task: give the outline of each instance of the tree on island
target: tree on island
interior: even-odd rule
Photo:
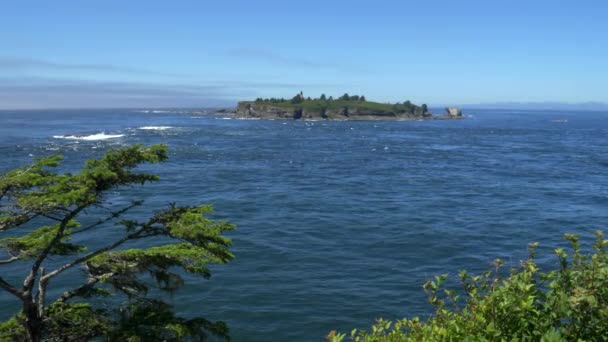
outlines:
[[[422,104],[421,109],[422,107],[422,112],[423,114],[427,114],[428,112],[428,106],[426,104]]]
[[[340,97],[339,100],[348,101],[350,100],[350,96],[346,93]]]
[[[365,102],[366,100],[365,96],[362,95],[359,100],[362,102]]]
[[[303,102],[304,100],[303,96],[301,94],[297,94],[297,95],[293,97],[290,101],[293,104],[298,104]]]
[[[320,98],[319,99],[323,101],[327,101],[325,100],[327,99],[325,94],[321,94]]]
[[[0,232],[14,232],[13,236],[0,239],[0,255],[5,254],[0,265],[17,264],[26,271],[25,279],[16,283],[16,275],[10,275],[10,280],[0,276],[0,287],[20,301],[21,309],[8,321],[0,324],[0,341],[82,341],[98,338],[117,341],[136,341],[202,339],[211,334],[227,338],[228,330],[224,323],[198,318],[187,319],[176,316],[170,305],[158,298],[151,298],[146,295],[152,287],[159,293],[174,293],[184,284],[183,272],[207,278],[211,275],[206,265],[226,263],[234,257],[228,249],[232,242],[221,234],[235,228],[231,224],[212,220],[206,217],[212,210],[210,206],[180,206],[173,204],[145,220],[127,219],[117,220],[134,208],[142,205],[143,201],[135,200],[123,207],[111,209],[110,196],[115,190],[159,180],[157,175],[133,172],[142,163],[158,163],[167,160],[167,149],[165,145],[137,146],[110,150],[102,158],[89,160],[79,173],[59,173],[54,171],[62,159],[58,156],[39,159],[29,166],[10,171],[0,177]],[[87,300],[94,297],[101,297],[123,295],[127,304],[117,307],[117,301],[104,301],[105,306],[115,304],[112,310],[98,308]],[[51,286],[61,275],[70,275],[73,288],[56,288],[65,292],[55,298],[48,298]],[[101,248],[91,249],[87,247],[100,230],[110,231],[115,240],[105,242]],[[147,240],[151,247],[122,249],[131,242]],[[78,267],[84,272],[84,277],[69,271]]]

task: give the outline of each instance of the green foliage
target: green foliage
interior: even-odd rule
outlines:
[[[117,321],[112,325],[112,329],[105,336],[108,341],[128,341],[132,342],[157,341],[177,341],[190,340],[201,341],[206,339],[210,333],[223,338],[228,338],[228,330],[226,325],[221,322],[211,322],[202,318],[186,319],[176,316],[170,306],[163,302],[159,301],[149,301],[145,302],[136,302],[120,309]]]
[[[51,242],[57,234],[62,225],[56,224],[52,226],[44,226],[36,229],[21,237],[15,238],[6,238],[0,239],[0,248],[4,248],[8,253],[20,259],[29,259],[36,258]],[[65,233],[61,240],[54,244],[50,250],[50,254],[61,255],[68,255],[78,253],[86,250],[86,247],[74,245],[66,242],[70,239],[71,232],[73,228],[79,227],[79,225],[75,220],[70,220],[64,229]]]
[[[369,331],[353,330],[349,338],[354,341],[376,342],[385,341],[585,341],[605,341],[608,334],[608,242],[599,230],[591,251],[587,253],[582,252],[578,236],[569,234],[564,235],[571,245],[570,255],[560,248],[554,250],[559,262],[557,268],[546,272],[541,271],[535,261],[537,243],[530,245],[530,257],[521,263],[521,267],[511,270],[507,276],[502,275],[503,262],[496,259],[494,269],[474,277],[463,270],[459,275],[463,289],[459,292],[442,288],[446,275],[439,276],[423,285],[434,308],[434,315],[426,321],[417,318],[400,320],[395,322],[379,319]],[[346,334],[332,332],[327,337],[328,341],[337,342],[347,339]]]
[[[134,300],[110,312],[93,308],[89,303],[56,303],[50,306],[46,313],[44,329],[44,341],[88,341],[101,338],[106,341],[122,342],[127,341],[182,341],[186,340],[205,341],[211,334],[229,340],[228,327],[222,322],[212,322],[200,317],[187,319],[175,315],[171,306],[161,301],[155,300]],[[0,341],[27,341],[27,334],[21,322],[25,318],[20,314],[0,324]]]
[[[89,160],[81,171],[75,174],[53,172],[62,159],[56,156],[37,160],[34,164],[0,175],[0,230],[16,230],[16,235],[0,239],[0,250],[10,257],[0,261],[0,265],[20,261],[29,273],[20,287],[0,277],[0,288],[17,297],[22,303],[21,310],[15,309],[16,317],[0,325],[0,340],[28,340],[86,341],[94,337],[136,341],[134,335],[122,332],[124,327],[138,329],[133,322],[143,322],[142,317],[146,310],[159,309],[159,317],[146,317],[147,340],[179,340],[186,336],[201,338],[212,332],[226,338],[228,332],[223,322],[213,323],[202,318],[184,319],[176,317],[169,306],[158,299],[146,298],[150,286],[165,292],[175,292],[185,283],[181,276],[185,272],[208,278],[211,274],[207,266],[210,263],[222,264],[234,259],[229,250],[231,240],[221,235],[235,228],[229,223],[208,218],[212,211],[212,206],[178,206],[173,204],[144,221],[128,219],[117,220],[134,207],[142,205],[143,201],[133,201],[128,207],[114,209],[107,208],[106,193],[114,189],[159,180],[157,175],[135,172],[135,168],[142,163],[157,163],[167,160],[167,149],[165,145],[143,146],[137,145],[126,148],[109,150],[102,158]],[[68,289],[59,297],[49,301],[46,297],[47,289],[53,278],[75,266],[83,266],[86,277],[72,279],[75,288]],[[95,229],[118,229],[110,226],[113,221],[125,229],[117,232],[115,241],[108,241],[104,247],[90,251],[86,246],[94,237]],[[82,300],[125,294],[127,309],[117,310],[100,310],[95,308],[96,302],[87,303]],[[106,208],[108,213],[87,226],[80,225],[87,219],[91,207]],[[127,241],[149,239],[149,248],[115,250]],[[54,263],[64,260],[62,265],[49,272],[45,271],[47,258],[52,255]],[[78,234],[81,245],[70,244],[71,237]],[[31,266],[24,263],[31,260]]]
[[[106,312],[93,308],[89,303],[77,303],[71,304],[59,302],[49,306],[45,320],[44,330],[44,334],[48,340],[55,341],[88,341],[95,337],[105,335],[111,329],[112,323]]]
[[[424,106],[417,106],[408,101],[402,104],[390,104],[367,101],[365,96],[353,95],[344,94],[336,100],[331,96],[328,99],[323,93],[319,98],[313,99],[309,97],[305,98],[301,91],[289,101],[274,98],[266,99],[257,98],[255,103],[262,104],[267,104],[276,107],[292,110],[301,110],[325,113],[329,110],[340,110],[346,108],[350,110],[359,110],[363,112],[383,113],[404,114],[409,114],[418,116],[423,115],[428,113],[428,107]]]
[[[17,315],[4,322],[0,322],[0,342],[19,341],[26,341],[26,331],[23,325],[19,320],[23,320],[23,315]]]

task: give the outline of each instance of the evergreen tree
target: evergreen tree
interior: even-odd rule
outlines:
[[[299,94],[295,96],[289,101],[293,104],[298,104],[303,102],[303,97]]]
[[[346,101],[350,100],[350,96],[346,93],[341,97],[340,96],[339,100],[343,100]]]
[[[211,206],[180,206],[173,204],[145,220],[122,218],[129,210],[142,205],[144,201],[136,200],[123,207],[111,208],[111,194],[119,189],[158,180],[159,176],[134,171],[139,164],[164,162],[168,155],[166,146],[158,145],[147,147],[137,146],[110,150],[102,158],[89,160],[79,173],[59,173],[53,170],[60,165],[61,157],[57,156],[39,159],[31,165],[0,175],[0,231],[4,236],[0,241],[0,249],[6,257],[0,265],[19,263],[28,272],[24,280],[18,282],[0,277],[0,288],[21,302],[21,311],[10,320],[0,325],[0,340],[32,341],[86,341],[99,338],[119,341],[200,339],[211,333],[227,337],[227,327],[221,322],[211,322],[202,318],[186,319],[175,316],[170,306],[159,299],[147,298],[147,292],[151,281],[162,292],[174,292],[184,283],[181,274],[186,273],[209,278],[208,264],[229,262],[233,257],[228,248],[232,242],[221,234],[235,228],[230,223],[213,221],[206,217],[211,211]],[[96,309],[86,298],[113,295],[124,295],[127,305],[114,311]],[[50,288],[57,279],[78,266],[85,272],[81,280],[77,273],[70,273],[72,287],[55,298],[49,298]],[[98,230],[113,231],[103,236],[115,236],[114,240],[104,241],[102,248],[90,249],[92,241],[98,239]],[[147,239],[152,247],[120,249],[125,243]],[[93,208],[105,208],[109,211],[95,218]]]
[[[424,114],[428,113],[428,106],[426,104],[422,104],[421,109],[422,107],[422,113]]]
[[[326,99],[326,95],[325,94],[321,94],[320,99],[320,100],[325,101]]]
[[[365,96],[362,95],[359,100],[362,102],[365,102],[366,100]]]

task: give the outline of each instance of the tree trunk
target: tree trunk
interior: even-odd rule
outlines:
[[[38,308],[36,304],[32,299],[31,295],[23,299],[23,312],[25,316],[25,327],[27,331],[28,341],[31,342],[37,342],[41,341],[42,333],[42,320],[39,314]]]

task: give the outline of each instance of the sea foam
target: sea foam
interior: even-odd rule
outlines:
[[[143,126],[138,128],[138,129],[143,130],[166,130],[174,128],[170,126]]]
[[[89,135],[56,135],[52,137],[58,139],[80,140],[91,141],[104,140],[123,137],[125,135],[123,134],[105,134],[104,132],[100,132],[102,133],[98,133]]]

